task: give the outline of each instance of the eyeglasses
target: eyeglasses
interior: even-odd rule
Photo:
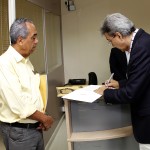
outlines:
[[[111,45],[113,40],[115,37],[115,35],[110,38],[112,39],[106,39],[108,40],[108,44]]]

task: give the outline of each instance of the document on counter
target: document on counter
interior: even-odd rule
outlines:
[[[93,102],[102,96],[102,95],[96,93],[93,91],[97,89],[101,86],[99,85],[90,85],[83,88],[79,89],[78,89],[70,93],[65,95],[66,96],[61,97],[64,99],[68,99],[70,100],[81,101],[91,103]]]

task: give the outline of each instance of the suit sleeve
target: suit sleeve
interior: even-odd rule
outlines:
[[[108,103],[133,103],[141,98],[142,98],[142,94],[146,91],[150,84],[150,78],[149,80],[150,74],[150,57],[148,51],[150,51],[145,48],[147,47],[141,47],[137,46],[139,47],[135,47],[131,54],[129,67],[128,74],[128,79],[126,83],[124,83],[124,86],[119,89],[106,89],[104,92],[104,98],[107,104]],[[149,46],[150,48],[150,45]]]

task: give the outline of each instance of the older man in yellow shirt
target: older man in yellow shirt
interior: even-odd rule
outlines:
[[[34,68],[31,63],[29,59],[29,55],[34,51],[36,47],[38,42],[37,35],[37,31],[32,21],[28,19],[24,18],[20,18],[15,20],[10,29],[11,44],[6,52],[0,56],[0,119],[1,123],[0,127],[2,134],[6,150],[44,150],[44,146],[42,130],[48,130],[51,126],[53,122],[53,118],[51,116],[47,116],[44,112],[44,106],[42,98],[39,87],[40,87],[40,75],[34,73]]]

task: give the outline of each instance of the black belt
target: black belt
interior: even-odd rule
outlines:
[[[39,124],[39,122],[35,123],[21,123],[17,122],[13,123],[6,123],[4,122],[2,123],[8,125],[12,127],[24,128],[31,129],[39,127],[40,122]]]

